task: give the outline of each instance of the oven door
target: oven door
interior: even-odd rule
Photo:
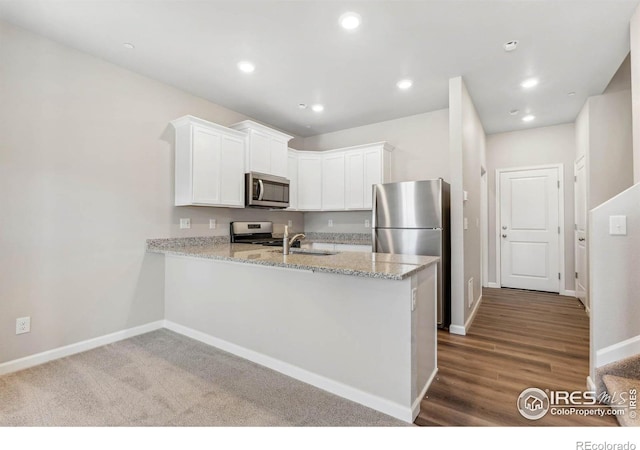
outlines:
[[[275,208],[285,208],[289,207],[289,180],[285,178],[261,173],[251,172],[246,174],[246,185],[245,194],[246,200],[245,205],[252,207]]]

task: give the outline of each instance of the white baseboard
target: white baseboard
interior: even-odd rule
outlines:
[[[575,290],[561,290],[560,295],[572,297],[576,297],[576,293]]]
[[[412,406],[412,423],[418,415],[420,411],[421,402],[433,381],[438,371],[437,366],[432,372],[421,392],[417,399],[414,402]]]
[[[602,349],[596,351],[596,360],[594,366],[596,368],[633,356],[640,354],[640,335],[634,337]]]
[[[500,289],[501,287],[498,283],[494,282],[488,282],[487,285],[488,288],[493,288]]]
[[[160,329],[163,327],[165,321],[162,320],[131,328],[61,347],[14,360],[0,364],[0,375],[14,372],[36,366],[50,361],[86,351],[132,337]]]
[[[220,349],[279,372],[329,392],[369,407],[406,422],[412,423],[414,419],[412,406],[404,406],[353,387],[308,371],[304,369],[260,353],[170,321],[165,320],[164,325],[167,329]]]
[[[586,380],[586,385],[588,393],[589,392],[596,392],[596,388],[595,384],[592,379],[591,376],[588,376]]]
[[[464,325],[465,326],[455,325],[450,325],[449,330],[450,334],[462,335],[466,335],[466,332],[470,327],[476,315],[482,301],[483,296],[481,294],[475,303],[472,311]]]

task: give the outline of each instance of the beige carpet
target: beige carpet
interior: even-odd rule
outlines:
[[[404,426],[408,424],[253,363],[167,330],[163,329],[12,374],[0,377],[0,426]]]
[[[640,412],[640,408],[637,402],[637,395],[640,391],[640,380],[621,377],[610,375],[604,375],[603,380],[608,392],[611,397],[615,395],[613,404],[622,409],[622,414],[617,415],[616,417],[621,426],[640,426],[640,417],[637,416]],[[634,392],[636,396],[636,404],[631,404],[630,397]]]

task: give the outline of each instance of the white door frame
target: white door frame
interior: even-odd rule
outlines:
[[[560,295],[566,295],[575,296],[566,291],[565,264],[565,220],[564,197],[564,166],[561,162],[560,164],[554,164],[535,166],[496,169],[495,178],[496,187],[495,192],[496,217],[495,222],[496,269],[496,281],[497,287],[501,287],[501,250],[500,227],[501,218],[500,191],[500,179],[502,173],[531,170],[550,169],[554,168],[558,170],[558,179],[560,184],[559,191],[559,207],[558,216],[560,229],[559,240],[559,253],[560,287]]]

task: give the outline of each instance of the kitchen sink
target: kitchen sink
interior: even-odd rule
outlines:
[[[292,248],[289,250],[290,254],[297,254],[315,256],[320,256],[335,255],[339,253],[339,252],[330,251],[315,249]],[[282,250],[276,250],[273,252],[277,252],[282,254]]]

